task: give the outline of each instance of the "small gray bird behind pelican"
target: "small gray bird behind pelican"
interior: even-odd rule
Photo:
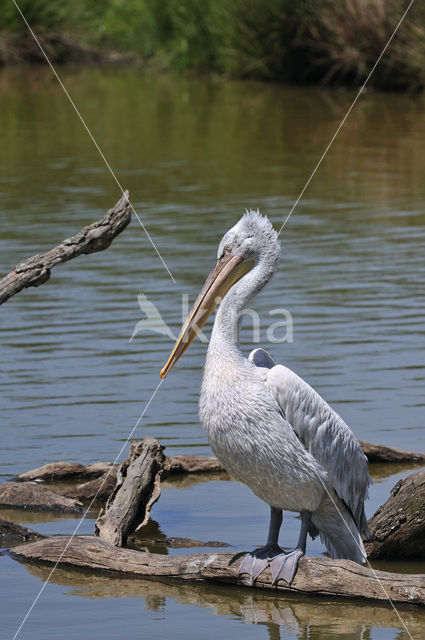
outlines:
[[[331,558],[346,558],[362,564],[366,557],[362,540],[368,537],[368,527],[364,509],[370,478],[366,459],[355,436],[338,414],[301,378],[285,366],[276,365],[264,349],[255,349],[246,359],[239,348],[239,331],[241,312],[267,283],[278,268],[280,253],[278,236],[268,219],[254,210],[245,214],[236,225],[225,234],[218,247],[218,260],[207,279],[184,325],[169,358],[160,375],[164,378],[193,340],[217,305],[218,309],[208,349],[200,397],[200,417],[212,449],[221,463],[233,477],[248,485],[257,496],[270,505],[271,513],[269,531],[266,546],[245,555],[238,573],[248,573],[252,583],[267,566],[271,565],[273,584],[281,578],[291,584],[295,574],[299,558],[305,553],[307,536],[319,534]],[[285,554],[277,543],[282,520],[282,509],[301,513],[301,528],[296,550]]]

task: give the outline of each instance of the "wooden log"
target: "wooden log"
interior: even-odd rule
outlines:
[[[12,479],[17,482],[34,481],[47,481],[52,482],[66,480],[72,480],[83,479],[87,481],[94,478],[98,478],[108,472],[112,467],[116,470],[118,466],[110,462],[99,462],[91,464],[87,466],[77,463],[72,463],[64,461],[51,462],[40,467],[20,474]]]
[[[63,495],[85,501],[89,501],[95,499],[102,502],[107,501],[115,489],[117,478],[117,468],[109,468],[111,469],[98,478],[84,483],[72,486],[61,488],[59,492]]]
[[[58,511],[68,513],[78,513],[82,511],[82,504],[77,500],[63,496],[34,482],[27,482],[23,483],[15,482],[8,482],[0,484],[0,506],[29,509]]]
[[[140,601],[145,600],[147,609],[155,609],[165,598],[178,603],[208,610],[216,615],[227,616],[256,625],[268,625],[269,639],[282,637],[329,639],[329,628],[334,639],[367,640],[369,627],[382,629],[385,637],[401,638],[408,636],[400,632],[402,625],[396,611],[388,603],[370,602],[347,598],[323,597],[313,598],[256,589],[236,588],[213,588],[206,583],[177,580],[146,580],[129,577],[111,577],[108,573],[62,568],[60,564],[51,575],[51,568],[48,564],[26,563],[27,571],[42,582],[46,581],[68,587],[67,594],[85,598],[136,598]],[[416,606],[397,604],[397,610],[413,639],[417,640],[423,636],[425,610]],[[278,630],[279,624],[289,631]]]
[[[128,537],[128,542],[133,548],[137,548],[161,545],[172,548],[190,548],[196,547],[223,548],[231,546],[227,543],[218,541],[209,541],[205,542],[188,538],[181,537],[147,538],[143,538],[133,534]]]
[[[20,525],[0,518],[0,546],[10,546],[22,542],[30,542],[44,538],[46,538],[42,534]]]
[[[119,548],[97,538],[85,536],[51,538],[13,548],[10,552],[13,557],[23,561],[38,562],[53,564],[59,562],[62,570],[66,567],[86,569],[95,573],[104,572],[124,577],[153,578],[212,582],[251,587],[247,576],[237,576],[237,570],[241,560],[241,553],[221,552],[174,556],[141,552],[130,549]],[[266,569],[254,584],[254,588],[271,590],[278,592],[320,596],[333,596],[387,603],[389,594],[393,602],[425,606],[425,575],[408,575],[372,570],[347,560],[337,560],[321,557],[304,557],[300,559],[297,573],[290,587],[281,579],[277,586],[272,586],[270,568]]]
[[[147,436],[139,443],[132,442],[129,457],[118,470],[118,480],[116,489],[109,499],[104,512],[100,515],[95,524],[95,534],[101,538],[117,546],[125,544],[129,533],[145,525],[149,519],[150,510],[152,506],[160,496],[160,480],[164,466],[163,446],[157,441]]]
[[[369,521],[371,536],[365,546],[370,559],[425,559],[425,468],[397,482],[391,491],[391,495],[385,504],[380,507]]]
[[[190,456],[186,455],[179,455],[171,457],[167,457],[165,464],[167,470],[169,474],[196,473],[222,473],[226,470],[222,467],[217,458],[213,457]]]
[[[57,461],[23,473],[12,479],[15,481],[55,481],[81,479],[87,480],[99,477],[109,470],[113,464],[109,462],[99,462],[86,466],[76,463],[72,463],[64,461]],[[190,456],[184,455],[179,455],[171,457],[165,457],[164,465],[167,475],[193,473],[191,474],[204,473],[225,473],[224,469],[215,457]],[[119,465],[115,465],[116,470]]]
[[[362,449],[367,458],[369,463],[425,463],[425,453],[420,453],[408,451],[383,445],[379,445],[359,440]]]
[[[86,472],[86,467],[82,464],[63,461],[58,461],[56,462],[46,464],[41,467],[25,472],[15,477],[13,480],[17,482],[34,481],[34,480],[43,481],[70,479],[81,477],[81,474]]]
[[[64,240],[57,246],[45,253],[35,255],[21,262],[6,276],[0,282],[0,305],[24,288],[39,286],[50,278],[51,270],[54,266],[72,259],[82,254],[88,254],[106,249],[112,241],[128,224],[131,218],[131,209],[127,190],[121,198],[112,209],[108,210],[103,218],[85,227],[74,236]]]

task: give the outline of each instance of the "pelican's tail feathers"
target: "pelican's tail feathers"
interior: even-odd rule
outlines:
[[[335,495],[334,498],[335,505],[330,499],[320,505],[320,508],[312,514],[312,522],[319,532],[320,538],[325,545],[329,554],[333,558],[345,558],[361,564],[365,562],[367,555],[359,532],[350,513],[343,503]]]

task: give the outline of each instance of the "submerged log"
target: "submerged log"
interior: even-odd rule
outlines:
[[[117,546],[125,544],[129,533],[144,526],[148,520],[151,507],[160,496],[160,479],[163,471],[165,457],[163,453],[163,446],[157,441],[147,436],[139,443],[132,443],[129,458],[123,463],[118,471],[118,480],[116,489],[108,500],[104,513],[100,515],[95,524],[95,532],[97,536]]]
[[[116,471],[119,465],[115,465],[110,462],[98,462],[85,466],[78,463],[72,463],[64,461],[56,461],[28,471],[20,474],[12,480],[17,482],[36,481],[50,482],[74,480],[87,480],[98,478],[112,469]]]
[[[112,241],[128,224],[131,218],[131,208],[127,190],[113,208],[108,210],[104,217],[79,231],[75,236],[64,240],[58,245],[44,254],[37,254],[21,262],[6,276],[0,282],[0,304],[23,289],[29,287],[36,287],[44,283],[50,278],[51,270],[55,265],[65,262],[82,254],[88,254],[108,248]]]
[[[362,449],[367,458],[369,463],[425,463],[425,453],[420,453],[408,451],[383,445],[379,445],[359,440]]]
[[[60,489],[60,493],[63,495],[85,501],[96,499],[96,501],[106,501],[111,495],[115,489],[117,478],[117,469],[111,467],[109,471],[108,471],[98,478],[84,483]]]
[[[55,564],[59,562],[62,569],[67,567],[88,569],[94,573],[103,572],[124,577],[174,579],[212,582],[251,587],[247,576],[237,576],[242,554],[238,553],[221,552],[174,556],[147,553],[116,547],[100,539],[86,536],[70,537],[51,538],[11,549],[11,555],[21,561]],[[253,586],[258,589],[268,589],[276,592],[297,593],[309,595],[333,596],[387,602],[389,594],[394,603],[415,604],[425,606],[425,575],[406,575],[372,570],[347,560],[336,560],[320,557],[302,557],[295,577],[290,587],[281,579],[276,587],[272,586],[270,568],[265,569]]]
[[[385,504],[380,507],[369,521],[371,536],[365,546],[370,559],[425,559],[425,468],[397,482],[391,491],[391,495]]]
[[[0,506],[40,510],[60,511],[66,513],[78,513],[82,511],[82,505],[79,501],[59,494],[36,483],[30,482],[21,483],[19,482],[8,482],[0,484]]]
[[[161,546],[173,548],[189,548],[193,547],[197,548],[201,547],[218,548],[223,548],[231,546],[228,543],[210,540],[205,542],[188,538],[180,537],[172,537],[142,538],[133,534],[128,539],[128,543],[134,548],[143,548],[151,546]]]
[[[46,538],[42,534],[20,525],[0,518],[0,546],[8,546],[16,544],[20,542],[30,542]]]
[[[223,473],[225,470],[216,458],[206,458],[202,456],[174,456],[166,459],[165,465],[168,473]]]
[[[41,467],[22,473],[12,479],[17,482],[32,481],[56,481],[80,479],[88,481],[93,478],[98,478],[107,472],[113,467],[115,475],[119,466],[109,462],[99,462],[86,466],[76,463],[72,463],[64,461],[58,461],[44,465]],[[164,462],[164,467],[168,475],[176,474],[221,473],[226,472],[215,457],[190,456],[186,455],[178,455],[171,457],[165,457]]]
[[[201,473],[221,473],[226,471],[221,465],[216,457],[188,456],[190,455],[179,455],[171,457],[167,457],[165,465],[169,474]]]

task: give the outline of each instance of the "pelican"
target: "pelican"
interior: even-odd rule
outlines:
[[[249,487],[256,495],[270,506],[270,522],[266,545],[245,555],[239,569],[239,574],[248,573],[252,584],[267,566],[271,567],[273,585],[281,578],[290,584],[295,576],[299,558],[305,554],[308,533],[313,538],[319,534],[331,558],[346,558],[361,564],[367,559],[363,541],[369,535],[364,506],[370,482],[367,461],[355,436],[342,419],[311,386],[290,369],[274,362],[263,348],[254,349],[246,359],[239,348],[239,329],[241,313],[251,300],[267,283],[278,268],[280,253],[279,237],[267,217],[253,210],[246,212],[236,225],[225,234],[219,245],[216,264],[210,273],[187,318],[169,358],[159,375],[164,378],[191,343],[214,309],[218,307],[207,354],[200,396],[199,413],[212,450],[229,474]],[[297,548],[284,553],[277,543],[282,520],[282,509],[300,513],[301,525]]]

